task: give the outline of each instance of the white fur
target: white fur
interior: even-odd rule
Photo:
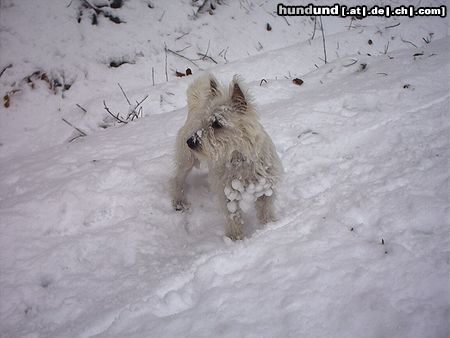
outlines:
[[[171,189],[173,206],[177,210],[186,210],[189,206],[184,194],[184,183],[187,175],[194,166],[198,166],[200,160],[206,162],[209,169],[209,180],[212,187],[219,196],[221,207],[227,219],[227,235],[233,239],[242,239],[243,235],[242,228],[241,209],[247,209],[249,203],[255,202],[259,220],[262,224],[275,220],[273,209],[274,189],[282,173],[282,166],[272,141],[259,122],[254,106],[239,77],[235,75],[228,88],[223,86],[209,73],[193,81],[187,90],[188,116],[184,126],[178,132],[176,144],[176,172]],[[187,142],[194,134],[200,145],[198,149],[193,150],[188,147]]]

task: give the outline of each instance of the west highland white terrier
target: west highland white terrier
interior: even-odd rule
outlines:
[[[259,221],[264,224],[275,220],[273,203],[275,196],[275,187],[283,171],[281,163],[271,139],[260,123],[256,111],[248,93],[244,94],[242,81],[235,75],[228,88],[221,85],[212,74],[206,74],[195,80],[187,89],[188,115],[185,123],[178,133],[176,143],[176,173],[171,183],[172,202],[175,210],[184,211],[190,207],[184,193],[185,179],[194,166],[198,168],[201,161],[208,164],[210,185],[219,197],[221,208],[226,218],[227,225],[226,230],[227,236],[234,240],[243,239],[241,212],[248,210],[254,202]]]

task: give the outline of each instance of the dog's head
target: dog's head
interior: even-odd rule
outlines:
[[[214,161],[227,160],[231,160],[233,152],[237,152],[248,158],[254,151],[255,139],[261,136],[261,127],[254,109],[248,97],[244,92],[239,78],[236,75],[231,82],[228,89],[221,86],[213,76],[209,75],[207,81],[203,79],[202,84],[203,93],[188,89],[188,103],[189,109],[196,109],[202,112],[195,115],[199,120],[199,127],[186,141],[189,148],[201,157]],[[203,85],[208,82],[208,86]],[[195,91],[195,95],[191,94]]]

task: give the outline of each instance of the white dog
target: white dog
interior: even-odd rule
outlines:
[[[227,234],[232,240],[243,239],[241,211],[246,209],[255,201],[258,220],[263,224],[275,220],[273,206],[275,186],[282,173],[282,166],[272,141],[260,123],[250,98],[242,90],[242,84],[236,75],[226,89],[210,74],[206,74],[193,82],[187,89],[188,115],[184,126],[179,130],[176,143],[176,174],[172,181],[171,193],[174,209],[183,211],[190,206],[184,195],[185,178],[194,166],[198,167],[200,161],[207,163],[209,171],[209,182],[219,197],[221,207],[227,219]]]

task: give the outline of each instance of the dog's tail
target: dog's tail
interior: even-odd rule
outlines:
[[[207,73],[194,80],[189,86],[187,90],[187,98],[188,108],[189,112],[195,112],[203,110],[211,99],[221,94],[223,90],[220,84],[214,76],[209,73]]]

